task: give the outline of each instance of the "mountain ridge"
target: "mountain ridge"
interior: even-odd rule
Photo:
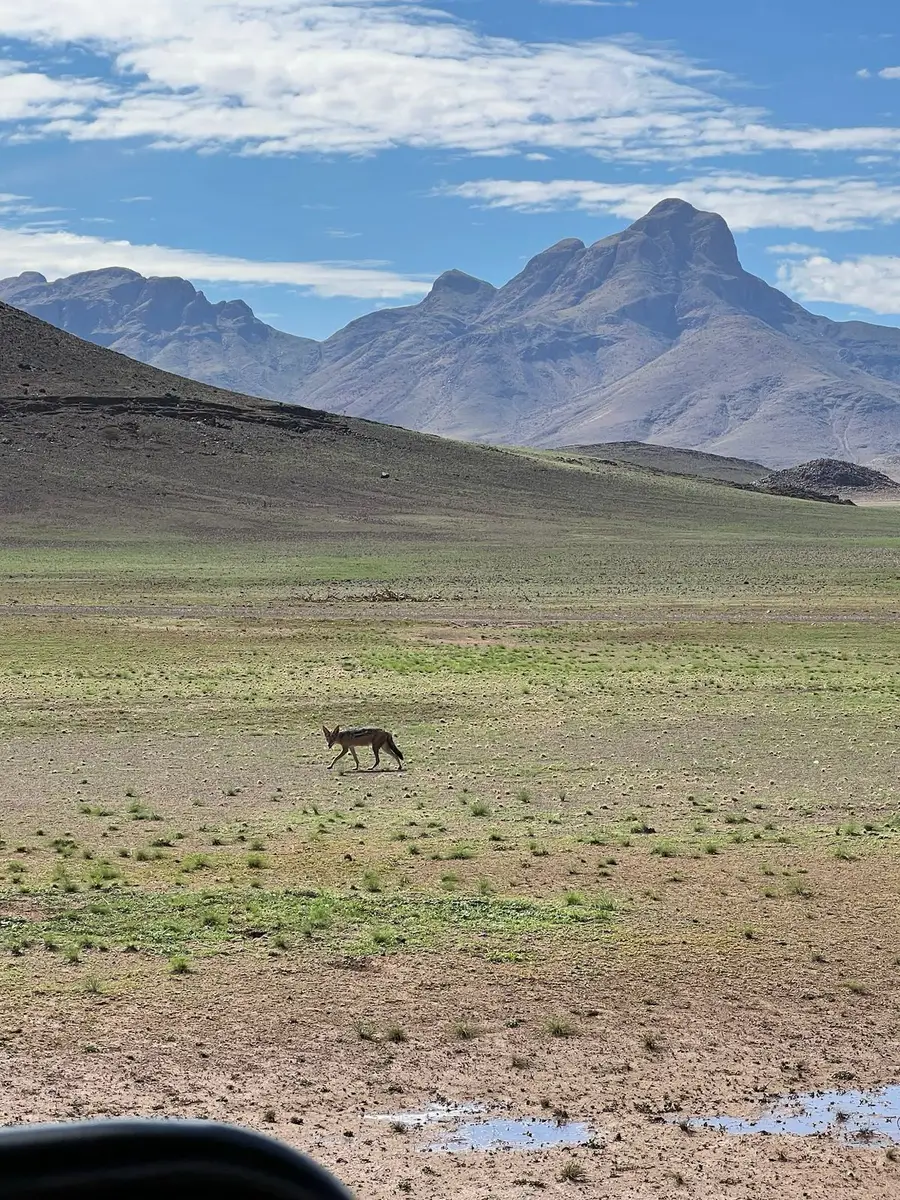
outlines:
[[[623,470],[600,462],[571,465],[555,454],[473,445],[363,420],[244,396],[178,377],[82,340],[0,301],[0,505],[3,545],[102,543],[159,537],[220,542],[288,539],[309,549],[367,529],[385,545],[396,539],[495,537],[498,522],[514,523],[531,547],[535,533],[569,529],[584,520],[597,536],[616,535],[623,521],[634,522],[651,537],[670,536],[672,530],[718,529],[730,540],[732,520],[763,530],[784,518],[815,533],[821,518],[795,511],[792,501],[725,489],[697,480],[675,482],[657,473]],[[518,579],[518,556],[509,566]]]
[[[304,374],[318,355],[318,342],[279,331],[261,321],[241,298],[213,303],[189,281],[176,277],[145,277],[128,268],[114,266],[96,271],[81,272],[50,283],[41,273],[31,272],[0,281],[0,299],[83,339],[167,371],[214,386],[276,400],[283,390],[282,377],[288,372]]]
[[[213,304],[183,280],[147,280],[119,269],[43,284],[33,273],[0,282],[0,297],[56,324],[155,365],[236,390],[466,440],[545,447],[637,440],[784,466],[822,456],[896,469],[900,456],[900,329],[857,322],[838,323],[812,313],[742,267],[732,233],[723,218],[670,197],[625,229],[588,245],[579,239],[565,238],[532,257],[516,276],[500,287],[457,270],[443,272],[420,303],[367,313],[320,343],[282,333],[263,323],[240,300]]]

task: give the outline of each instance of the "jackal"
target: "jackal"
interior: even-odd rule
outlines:
[[[341,745],[341,751],[329,766],[329,770],[349,751],[353,758],[358,771],[359,763],[355,747],[371,746],[374,754],[374,762],[370,770],[375,770],[379,765],[381,749],[386,749],[398,763],[398,770],[403,771],[403,754],[396,745],[391,734],[384,729],[367,727],[356,727],[343,730],[338,726],[331,730],[322,726],[329,749],[336,744]]]

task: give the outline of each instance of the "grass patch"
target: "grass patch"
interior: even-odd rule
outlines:
[[[329,947],[355,947],[363,930],[375,930],[374,939],[382,948],[443,946],[449,948],[483,950],[520,941],[526,937],[567,931],[593,937],[609,930],[610,909],[607,901],[576,906],[487,896],[402,895],[328,893],[314,896],[286,890],[247,889],[239,891],[213,890],[188,894],[139,892],[108,894],[90,903],[72,901],[51,891],[43,895],[48,914],[44,919],[16,923],[15,929],[0,927],[0,946],[8,948],[24,937],[40,940],[104,940],[158,954],[214,953],[238,942],[252,944],[270,936],[306,938]]]

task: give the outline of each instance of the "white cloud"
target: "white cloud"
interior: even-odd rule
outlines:
[[[882,69],[878,73],[880,78],[889,79],[896,79],[900,78],[900,66],[890,67]]]
[[[767,253],[774,254],[793,256],[813,255],[821,253],[821,248],[802,243],[792,242],[787,244],[773,245],[766,247]]]
[[[8,193],[0,193],[0,215],[20,217],[63,211],[59,206],[37,205],[32,203],[29,197],[21,195]]]
[[[26,270],[39,271],[50,279],[115,265],[133,269],[145,275],[182,276],[199,282],[226,282],[240,284],[280,284],[297,286],[323,297],[351,297],[367,299],[390,299],[421,295],[429,290],[431,282],[358,263],[324,262],[262,262],[153,245],[146,245],[30,226],[22,228],[0,228],[0,277],[15,275]]]
[[[869,255],[838,261],[819,255],[801,261],[781,264],[778,271],[778,284],[799,299],[809,302],[830,302],[864,308],[881,315],[900,314],[900,257]]]
[[[580,150],[603,156],[651,161],[686,160],[775,149],[869,152],[897,150],[900,131],[886,127],[792,130],[770,125],[763,111],[734,104],[715,93],[721,74],[699,69],[672,51],[606,39],[532,43],[486,35],[440,10],[436,0],[159,0],[141,4],[107,0],[0,0],[0,35],[30,47],[37,59],[85,46],[92,54],[74,59],[93,70],[99,56],[109,63],[109,79],[72,78],[62,81],[20,71],[6,107],[0,86],[0,113],[17,137],[57,135],[75,139],[143,139],[160,146],[231,149],[260,154],[370,152],[394,146],[437,147],[484,155],[517,151]]]
[[[37,71],[23,69],[23,63],[0,60],[0,122],[71,120],[83,119],[95,105],[111,95],[106,87],[93,80],[57,79]]]
[[[736,231],[754,228],[808,228],[818,231],[841,230],[900,220],[900,186],[880,185],[875,180],[850,178],[789,179],[765,176],[717,174],[661,184],[621,184],[582,180],[529,181],[497,179],[474,181],[446,188],[445,193],[468,199],[492,208],[507,208],[522,211],[550,211],[564,208],[634,220],[664,198],[676,196],[706,210],[719,212]]]

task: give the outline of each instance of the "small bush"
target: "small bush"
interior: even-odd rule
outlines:
[[[474,1040],[482,1033],[481,1028],[476,1024],[472,1022],[464,1020],[460,1020],[455,1023],[452,1030],[454,1037],[459,1040]]]
[[[546,1024],[546,1029],[550,1036],[561,1038],[573,1037],[577,1034],[577,1030],[573,1023],[565,1018],[559,1017],[549,1018]]]
[[[566,1162],[562,1167],[559,1178],[563,1182],[583,1183],[587,1177],[586,1169],[574,1159]]]

